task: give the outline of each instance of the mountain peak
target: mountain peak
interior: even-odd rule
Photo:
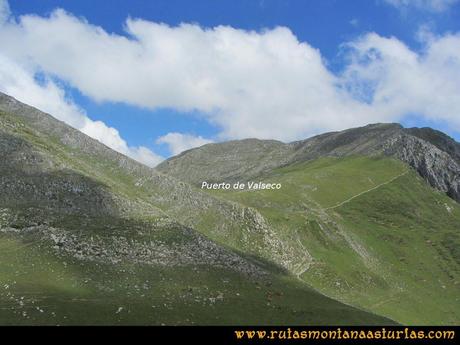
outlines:
[[[198,184],[204,180],[212,182],[225,181],[234,181],[244,178],[253,178],[264,174],[274,169],[291,164],[324,157],[344,157],[356,155],[374,156],[379,155],[385,155],[399,159],[417,171],[430,185],[439,190],[446,193],[455,200],[460,201],[460,144],[453,139],[441,132],[428,128],[404,128],[400,123],[375,123],[360,127],[321,134],[307,139],[286,144],[281,142],[270,140],[244,139],[208,145],[188,151],[180,155],[169,159],[159,165],[156,169],[194,184]]]

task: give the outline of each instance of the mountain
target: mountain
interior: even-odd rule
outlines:
[[[207,145],[187,151],[160,164],[156,170],[190,183],[199,191],[202,182],[239,182],[247,184],[244,190],[203,190],[211,195],[246,206],[259,212],[267,226],[285,243],[302,248],[302,257],[298,256],[299,251],[290,253],[294,264],[288,268],[294,275],[319,291],[331,297],[407,324],[458,324],[460,317],[459,275],[460,271],[460,194],[459,143],[442,133],[431,129],[404,128],[398,124],[374,124],[364,127],[324,134],[305,140],[286,144],[278,141],[252,139]],[[281,189],[252,190],[247,188],[250,181],[281,184]],[[236,249],[239,243],[232,242]]]
[[[442,133],[427,129],[405,129],[396,124],[379,124],[322,135],[292,143],[251,139],[206,145],[183,153],[151,169],[124,156],[44,113],[0,93],[0,304],[0,324],[391,324],[458,324],[460,317],[459,277],[460,273],[458,179],[459,144]],[[203,180],[210,182],[260,182],[282,184],[279,190],[204,190],[200,188]]]
[[[189,150],[160,164],[157,170],[191,183],[197,185],[204,180],[215,182],[223,180],[236,181],[242,178],[254,178],[274,169],[298,162],[306,161],[323,157],[343,157],[355,155],[375,156],[380,155],[396,158],[406,163],[416,170],[421,176],[435,188],[446,193],[454,199],[460,202],[460,144],[443,133],[427,128],[413,128],[407,129],[398,124],[375,124],[364,127],[351,129],[340,132],[327,133],[305,140],[286,144],[278,141],[250,139],[216,144],[208,144],[196,149]]]
[[[208,194],[186,183],[140,164],[114,151],[48,115],[0,93],[0,305],[0,325],[89,324],[329,324],[395,324],[392,320],[357,306],[352,306],[324,295],[299,279],[292,271],[300,261],[308,258],[301,244],[283,240],[255,208]]]

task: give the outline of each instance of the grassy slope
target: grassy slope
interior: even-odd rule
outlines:
[[[247,278],[231,270],[206,266],[168,267],[122,263],[115,265],[79,260],[61,255],[57,256],[51,247],[42,242],[32,240],[20,241],[15,236],[0,235],[0,325],[19,324],[62,324],[254,324],[368,324],[387,324],[392,322],[346,306],[315,292],[288,276],[272,275],[260,280]]]
[[[115,265],[99,262],[78,260],[56,251],[52,244],[32,234],[18,235],[0,232],[0,324],[242,324],[330,324],[390,323],[390,321],[334,301],[312,290],[294,278],[281,273],[277,270],[264,278],[249,278],[230,269],[207,266],[166,267],[162,266],[135,264],[125,261]],[[11,123],[15,123],[13,134],[19,136],[41,152],[43,156],[66,168],[99,184],[114,196],[114,200],[124,200],[124,204],[135,205],[124,212],[121,219],[100,218],[87,219],[84,227],[78,217],[69,216],[63,217],[47,209],[40,209],[40,205],[23,205],[24,209],[15,209],[13,216],[8,204],[0,205],[0,224],[21,229],[43,220],[55,227],[63,228],[71,232],[84,232],[86,236],[112,236],[114,231],[129,238],[138,238],[140,231],[144,240],[160,240],[169,243],[185,240],[173,232],[155,231],[147,225],[164,216],[161,205],[151,205],[150,196],[155,187],[151,187],[148,191],[135,185],[137,179],[118,168],[110,161],[94,160],[85,153],[62,146],[58,140],[32,130],[15,118],[0,114]],[[12,217],[16,220],[12,223],[8,220]]]
[[[313,261],[298,268],[299,277],[320,291],[346,302],[365,308],[407,324],[458,324],[460,318],[459,273],[460,259],[459,248],[460,206],[444,195],[431,189],[413,172],[400,162],[386,158],[352,157],[342,159],[326,158],[281,168],[262,178],[263,181],[282,182],[282,191],[251,191],[213,192],[221,197],[257,208],[285,240],[300,242],[313,257]]]

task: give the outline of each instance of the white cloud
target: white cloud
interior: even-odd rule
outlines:
[[[337,130],[374,122],[399,121],[408,114],[416,113],[429,119],[444,121],[460,132],[459,113],[459,38],[457,34],[441,36],[425,35],[424,49],[418,52],[412,50],[396,38],[386,38],[373,33],[348,43],[347,61],[344,74],[336,75],[330,71],[319,51],[305,42],[300,42],[289,29],[281,27],[259,32],[240,30],[225,26],[207,28],[185,24],[176,27],[130,18],[125,22],[126,36],[109,33],[61,10],[56,10],[49,17],[23,16],[3,26],[0,31],[0,43],[4,54],[33,70],[42,70],[65,81],[96,101],[115,101],[152,109],[166,107],[182,111],[200,111],[207,120],[221,129],[217,139],[235,139],[249,137],[280,139],[286,141],[304,138],[322,131]]]
[[[204,112],[209,121],[222,128],[221,139],[250,137],[269,138],[288,140],[301,138],[325,130],[338,129],[376,120],[369,117],[365,119],[360,115],[368,113],[367,107],[352,99],[335,86],[338,80],[324,65],[320,52],[306,43],[299,42],[288,28],[279,28],[258,32],[250,32],[222,26],[211,29],[204,29],[196,25],[185,24],[175,27],[139,20],[127,19],[126,29],[130,37],[111,34],[57,9],[49,18],[26,16],[19,18],[18,23],[5,26],[0,33],[0,43],[14,59],[33,65],[66,81],[93,99],[100,101],[119,101],[147,108],[169,107],[183,111],[196,110]]]
[[[156,141],[157,144],[167,144],[170,152],[174,155],[176,155],[186,150],[204,145],[205,144],[212,143],[213,141],[209,139],[206,139],[200,136],[196,136],[188,134],[184,134],[175,132],[172,132],[158,138]]]
[[[417,114],[431,120],[444,122],[450,124],[452,129],[460,130],[460,78],[460,34],[450,34],[440,37],[432,35],[426,35],[425,49],[421,54],[414,52],[396,38],[385,38],[373,33],[364,36],[360,39],[350,44],[353,54],[353,58],[344,75],[344,81],[357,97],[368,91],[370,84],[373,90],[368,101],[371,108],[383,116],[387,114],[393,114],[400,118],[407,114]]]
[[[383,0],[387,3],[400,9],[406,9],[410,7],[414,7],[419,9],[426,10],[434,12],[442,12],[448,10],[452,6],[460,0]]]
[[[162,158],[144,147],[129,147],[125,141],[120,137],[119,133],[116,129],[109,127],[100,121],[94,121],[88,118],[83,110],[74,104],[71,100],[67,99],[63,90],[50,80],[47,80],[43,83],[38,83],[34,78],[34,71],[27,70],[0,53],[0,91],[12,96],[21,101],[37,108],[52,115],[58,119],[81,131],[89,136],[98,140],[114,150],[129,156],[149,166],[154,166],[160,162]]]
[[[143,146],[139,146],[137,147],[129,147],[129,151],[125,154],[134,159],[150,167],[154,167],[164,160],[164,158],[163,157],[158,155],[149,149]]]
[[[7,21],[10,16],[10,11],[9,4],[7,0],[0,0],[0,24],[1,24]]]

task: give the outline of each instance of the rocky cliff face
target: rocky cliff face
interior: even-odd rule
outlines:
[[[442,132],[424,127],[426,128],[411,128],[405,129],[406,133],[421,139],[432,144],[442,151],[448,153],[456,162],[460,164],[460,144],[453,139]]]
[[[416,128],[407,129],[398,124],[374,124],[363,127],[337,132],[327,133],[304,140],[285,144],[280,142],[259,140],[252,139],[215,144],[210,144],[185,152],[162,163],[155,169],[196,185],[206,180],[216,182],[246,179],[262,176],[267,172],[279,167],[327,156],[340,157],[356,155],[385,155],[394,157],[406,163],[413,168],[433,187],[447,194],[460,203],[460,144],[443,133],[427,128],[420,129]]]
[[[406,163],[413,168],[434,188],[445,193],[453,199],[460,203],[460,164],[447,152],[425,140],[409,134],[404,131],[400,134],[396,135],[388,141],[384,143],[384,153],[397,158]]]

